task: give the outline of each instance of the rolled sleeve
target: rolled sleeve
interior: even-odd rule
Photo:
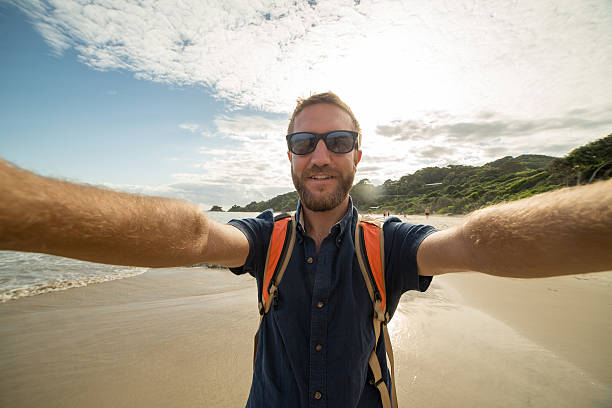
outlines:
[[[262,264],[261,257],[265,257],[274,222],[272,210],[266,210],[255,218],[237,219],[230,220],[228,224],[238,228],[245,236],[249,243],[249,253],[243,266],[230,268],[230,271],[237,275],[248,273],[257,278],[258,270],[257,266]]]
[[[432,276],[422,276],[418,275],[417,258],[418,249],[424,238],[437,231],[433,226],[406,223],[395,217],[387,220],[383,226],[385,243],[385,276],[388,300],[390,309],[394,311],[399,299],[404,292],[411,290],[426,291],[432,280]]]

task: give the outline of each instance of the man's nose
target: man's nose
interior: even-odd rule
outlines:
[[[330,158],[331,152],[328,150],[324,140],[320,139],[317,144],[314,151],[312,153],[311,159],[311,163],[318,166],[322,166],[330,163]]]

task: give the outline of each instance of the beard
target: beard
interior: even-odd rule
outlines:
[[[318,212],[329,211],[341,204],[348,195],[353,183],[355,172],[355,165],[352,171],[344,175],[337,171],[331,171],[328,166],[320,167],[314,166],[307,171],[304,171],[301,177],[295,174],[292,165],[291,170],[292,180],[302,203],[305,207],[312,211]],[[331,174],[339,181],[338,187],[333,191],[324,195],[316,195],[305,187],[302,181],[308,178],[310,173],[323,172]]]

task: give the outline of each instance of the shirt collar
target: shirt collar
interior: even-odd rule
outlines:
[[[330,232],[334,233],[334,230],[338,230],[337,236],[342,236],[347,228],[350,228],[353,216],[354,210],[352,198],[349,194],[349,202],[348,209],[346,213],[342,219],[332,227]],[[298,226],[300,226],[302,231],[305,232],[305,228],[304,221],[302,215],[302,207],[301,200],[298,200],[296,212],[296,219]]]

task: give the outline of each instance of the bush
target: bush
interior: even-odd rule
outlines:
[[[437,213],[442,214],[449,213],[453,213],[454,209],[454,206],[452,205],[445,207],[438,210]]]

